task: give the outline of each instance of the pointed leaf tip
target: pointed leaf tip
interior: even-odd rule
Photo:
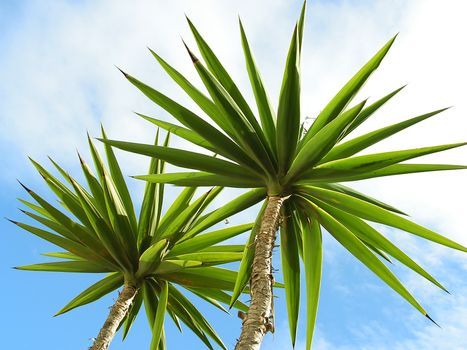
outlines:
[[[433,323],[440,328],[442,327],[436,322],[427,314],[425,316]]]
[[[185,17],[190,27],[194,27],[193,23],[192,22],[186,13],[185,12]]]
[[[32,191],[32,190],[27,187],[18,179],[17,178],[18,183],[29,193],[33,192]]]
[[[117,68],[127,79],[129,75],[117,66],[115,65],[116,69]]]
[[[5,219],[12,223],[16,225],[18,225],[18,222],[10,219],[6,217],[4,217]]]
[[[182,41],[193,63],[197,63],[199,60],[190,49],[186,43],[183,39],[182,37]]]
[[[150,51],[150,52],[157,60],[161,60],[160,54],[159,56],[154,50],[153,50],[149,47],[146,48]]]
[[[82,166],[83,164],[84,166],[85,161],[84,163],[84,160],[78,150],[76,150],[79,160]]]
[[[68,178],[68,179],[72,184],[74,186],[79,186],[77,187],[81,186],[77,183],[77,181],[72,178],[70,174],[66,174]]]

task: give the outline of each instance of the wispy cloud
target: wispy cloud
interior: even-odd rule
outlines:
[[[180,34],[191,42],[183,12],[187,13],[207,36],[222,58],[233,71],[235,77],[241,76],[240,83],[245,85],[246,81],[240,49],[236,13],[243,13],[248,31],[256,34],[271,21],[277,24],[269,28],[275,31],[262,45],[271,45],[275,43],[271,38],[280,38],[287,33],[291,23],[284,14],[291,13],[285,1],[260,2],[232,4],[213,1],[189,2],[142,1],[137,6],[126,1],[75,2],[32,1],[18,20],[21,30],[16,31],[2,49],[1,65],[2,83],[0,90],[3,102],[0,111],[2,123],[1,136],[4,142],[12,142],[13,151],[35,155],[52,154],[67,161],[76,147],[82,148],[85,143],[85,129],[96,135],[99,129],[99,122],[103,122],[113,137],[130,138],[151,142],[155,128],[133,115],[132,110],[146,112],[166,119],[166,114],[149,102],[127,82],[115,68],[114,64],[149,82],[184,103],[188,103],[188,99],[166,76],[145,48],[152,47],[189,77],[196,80],[196,74],[181,44]],[[133,165],[133,157],[124,160]],[[270,7],[266,17],[264,9]],[[251,35],[254,42],[257,36]]]
[[[317,350],[338,349],[354,350],[367,349],[390,350],[388,349],[407,350],[429,349],[438,350],[450,349],[461,350],[467,348],[467,341],[465,334],[467,327],[467,285],[463,277],[449,278],[451,286],[455,287],[453,295],[447,296],[440,293],[429,293],[428,297],[422,290],[430,288],[418,278],[409,283],[410,288],[418,296],[425,294],[420,299],[428,306],[431,314],[436,315],[436,319],[441,325],[441,329],[428,322],[424,322],[418,314],[411,314],[399,308],[395,310],[386,310],[390,317],[397,319],[397,323],[408,331],[408,335],[401,337],[396,336],[391,330],[394,326],[388,328],[386,324],[375,320],[370,320],[365,324],[357,324],[352,331],[353,337],[342,343],[334,340],[332,334],[324,332],[317,337],[315,345]],[[461,270],[457,267],[449,266],[445,264],[442,272],[447,275],[456,276],[465,276],[466,270]]]

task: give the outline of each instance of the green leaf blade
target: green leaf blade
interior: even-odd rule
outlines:
[[[187,18],[188,22],[201,54],[206,62],[208,69],[218,81],[220,85],[226,91],[226,95],[231,99],[241,112],[239,116],[245,118],[247,123],[245,125],[250,125],[254,132],[258,138],[258,146],[262,147],[261,151],[271,160],[274,161],[273,154],[268,146],[267,139],[256,118],[242,94],[228,73],[214,53],[200,34],[192,22]],[[211,95],[216,103],[220,107],[215,98],[211,93]],[[235,134],[236,130],[232,129]]]
[[[152,272],[157,268],[160,263],[164,253],[168,246],[168,242],[165,238],[152,245],[142,253],[139,259],[139,267],[137,272],[137,276],[144,276]]]
[[[448,292],[446,288],[442,285],[434,278],[400,249],[376,230],[362,220],[337,208],[330,206],[321,201],[317,201],[320,207],[321,207],[336,218],[340,222],[355,234],[359,238],[363,241],[367,242],[378,249],[389,254],[414,271],[438,287],[446,292]]]
[[[192,238],[185,240],[177,245],[171,250],[167,256],[168,258],[179,255],[199,251],[205,248],[213,246],[213,245],[229,239],[249,230],[253,227],[253,223],[248,223],[250,224],[245,224],[227,228],[214,231],[207,233],[202,234]]]
[[[295,27],[288,54],[279,98],[279,102],[277,116],[277,135],[276,135],[279,166],[279,173],[285,175],[292,161],[296,148],[299,136],[300,122],[300,56],[299,52],[300,46],[298,42],[298,27]]]
[[[149,49],[152,55],[154,56],[161,66],[176,83],[181,87],[202,110],[220,127],[228,134],[233,133],[227,124],[220,115],[219,109],[217,107],[211,100],[195,87],[180,73],[176,70],[152,50]]]
[[[225,117],[233,133],[231,136],[234,140],[248,155],[262,169],[262,173],[270,174],[274,173],[275,167],[275,160],[272,154],[268,149],[268,145],[263,132],[260,127],[255,128],[235,101],[225,88],[221,84],[200,62],[187,47],[188,52],[192,58],[195,67],[200,77],[213,100]],[[252,116],[256,123],[257,124],[255,117]]]
[[[447,108],[438,110],[415,117],[374,131],[360,136],[354,139],[348,141],[333,148],[319,163],[324,163],[335,160],[349,157],[371,146],[372,145],[405,129],[438,114],[446,110]]]
[[[341,244],[353,255],[365,265],[383,281],[402,297],[416,309],[426,317],[427,313],[424,309],[397,278],[358,238],[354,236],[352,232],[336,220],[328,213],[314,204],[311,204],[320,222],[333,237]]]
[[[391,92],[363,109],[355,119],[345,131],[339,139],[343,139],[371,116],[382,107],[399,92],[407,86],[405,85]]]
[[[151,350],[157,350],[162,336],[162,332],[164,325],[165,314],[167,307],[169,290],[169,286],[167,282],[161,282],[161,290],[157,307],[155,315],[154,324],[152,328],[152,337],[150,347]]]
[[[295,347],[300,301],[300,269],[298,249],[297,238],[298,232],[295,232],[294,225],[289,221],[293,220],[291,209],[285,204],[282,213],[283,220],[280,226],[280,243],[282,267],[285,288],[286,300],[290,333],[293,347]]]
[[[136,235],[137,229],[137,222],[136,218],[135,211],[131,197],[123,175],[119,165],[116,157],[111,146],[104,144],[108,164],[110,172],[111,178],[115,186],[117,192],[125,209],[125,214],[129,217],[130,226],[132,229],[134,235]],[[101,126],[102,138],[107,140],[107,137],[103,128]]]
[[[177,298],[190,315],[192,319],[200,328],[204,332],[214,340],[221,348],[226,350],[227,348],[213,328],[209,323],[193,304],[179,291],[174,287],[170,285],[170,291],[173,296]]]
[[[218,148],[214,147],[212,144],[197,133],[190,129],[186,128],[161,120],[154,118],[138,113],[135,114],[165,130],[186,140],[192,143],[208,150],[214,153],[218,153],[224,155],[220,152]]]
[[[104,296],[118,288],[123,284],[123,276],[118,273],[112,273],[107,276],[89,287],[73,299],[53,316],[57,316],[65,313],[73,309],[87,304],[99,299]]]
[[[262,127],[270,148],[274,151],[276,150],[276,143],[275,112],[267,94],[265,86],[258,68],[256,64],[247,39],[243,25],[240,19],[239,20],[242,43],[245,59],[250,81],[256,101]]]
[[[198,153],[179,149],[143,144],[111,140],[102,140],[103,142],[129,152],[145,155],[161,159],[171,164],[186,168],[199,170],[214,173],[221,175],[236,177],[242,178],[246,176],[255,176],[255,173],[250,173],[245,169],[233,163],[224,160]]]
[[[315,186],[342,193],[349,195],[378,206],[384,209],[400,214],[408,216],[407,214],[392,206],[374,198],[357,191],[349,187],[340,184],[326,183],[317,183],[313,185]]]
[[[339,136],[352,120],[356,117],[363,107],[366,101],[363,101],[340,115],[323,128],[300,149],[295,157],[288,173],[285,181],[289,181],[301,175],[307,168],[310,169],[329,152],[337,141]]]
[[[304,139],[305,143],[327,124],[331,121],[343,110],[356,94],[374,71],[376,70],[387,53],[395,40],[397,35],[392,38],[367,62],[344,86],[326,106],[318,116],[306,134]]]
[[[313,220],[310,222],[303,218],[301,221],[302,228],[303,250],[303,260],[305,271],[307,310],[307,316],[306,349],[311,349],[318,308],[320,291],[322,268],[322,257],[323,253],[322,244],[322,236],[320,226],[317,220]]]
[[[364,177],[366,173],[376,172],[380,170],[384,172],[384,168],[394,165],[407,160],[456,148],[466,145],[464,141],[463,143],[458,143],[427,147],[387,152],[377,153],[341,159],[322,164],[303,174],[303,178],[326,179],[326,180],[333,179]]]
[[[206,172],[181,172],[177,173],[157,174],[134,176],[138,179],[154,183],[166,183],[178,186],[197,187],[227,186],[237,188],[256,188],[264,186],[264,181],[260,179],[248,178],[241,179],[236,177],[224,176]]]
[[[151,100],[169,113],[182,124],[195,132],[204,138],[211,141],[209,142],[218,149],[218,153],[222,154],[228,158],[248,167],[254,171],[259,169],[255,163],[235,142],[195,114],[163,94],[147,85],[128,74],[122,72],[127,79],[144,94]]]
[[[448,247],[462,251],[467,252],[467,248],[435,232],[388,211],[377,206],[354,197],[349,196],[345,194],[309,186],[305,191],[311,195],[321,200],[330,205],[338,208],[363,219],[368,220],[401,229],[402,230],[419,236],[423,238]]]
[[[251,190],[239,196],[233,200],[211,212],[200,218],[186,234],[184,237],[187,239],[195,236],[207,228],[254,205],[266,197],[266,190],[263,188]]]
[[[26,265],[15,267],[15,269],[22,270],[35,271],[58,272],[65,272],[88,273],[95,273],[112,272],[109,268],[91,262],[85,261],[59,261],[61,262],[40,263],[38,264]]]

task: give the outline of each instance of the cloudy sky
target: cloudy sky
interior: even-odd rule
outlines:
[[[193,20],[252,101],[239,38],[237,16],[241,16],[273,101],[277,99],[288,42],[302,1],[281,0],[113,1],[4,0],[0,2],[0,144],[2,165],[0,206],[2,217],[19,218],[17,197],[25,197],[14,179],[19,178],[41,193],[48,193],[28,162],[27,155],[44,162],[49,154],[73,173],[77,174],[76,148],[86,155],[86,131],[97,136],[101,122],[113,138],[151,142],[155,129],[134,115],[133,110],[171,121],[170,116],[147,101],[114,69],[116,65],[158,88],[188,106],[193,107],[188,99],[164,74],[145,47],[150,47],[198,84],[198,79],[181,44],[180,35],[194,47],[184,16],[185,12]],[[356,134],[450,105],[455,107],[380,144],[372,150],[389,150],[467,141],[466,61],[467,6],[463,0],[378,0],[316,0],[310,2],[307,14],[302,64],[303,106],[304,116],[314,117],[345,81],[395,33],[400,32],[395,44],[378,71],[365,86],[359,97],[375,99],[404,84],[409,85]],[[380,227],[444,284],[452,294],[447,295],[396,264],[395,271],[441,326],[436,327],[421,316],[333,241],[326,236],[322,291],[314,349],[318,350],[395,349],[467,349],[467,256],[423,242],[409,235]],[[40,261],[39,253],[51,250],[50,246],[2,221],[0,225],[5,250],[1,255],[2,344],[7,349],[84,349],[100,327],[114,295],[55,319],[50,316],[93,281],[94,277],[13,271],[10,267]],[[414,220],[467,246],[466,208],[467,198],[466,171],[413,175],[355,183],[357,187],[409,213]],[[229,347],[233,347],[241,325],[237,317],[222,315],[200,304]],[[277,306],[277,333],[265,339],[264,349],[290,348],[283,295],[279,295]],[[145,348],[150,336],[145,318],[140,316],[125,343],[115,339],[113,349]],[[181,337],[168,321],[169,348],[202,348],[201,344],[187,329]],[[143,174],[147,165],[144,158],[119,152],[126,175]],[[423,161],[467,164],[467,147],[428,157]],[[142,183],[129,179],[135,198],[140,198]],[[304,325],[302,321],[297,349],[304,348]],[[253,219],[253,211],[233,220],[242,222]]]

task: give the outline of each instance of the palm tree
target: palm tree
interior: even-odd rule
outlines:
[[[115,156],[110,146],[105,146],[108,170],[90,138],[90,149],[97,173],[97,178],[80,155],[81,166],[90,190],[82,186],[54,161],[54,165],[71,186],[67,186],[38,163],[32,160],[33,164],[69,214],[55,207],[38,194],[23,185],[36,203],[21,200],[31,211],[22,211],[50,231],[24,223],[12,221],[16,225],[65,250],[43,255],[61,260],[57,261],[17,267],[22,270],[95,273],[106,273],[105,277],[79,294],[59,311],[58,315],[92,302],[123,286],[121,291],[91,349],[96,350],[107,349],[118,328],[122,326],[125,339],[143,303],[152,332],[151,349],[167,349],[164,333],[164,318],[167,313],[181,331],[180,320],[189,328],[212,350],[209,337],[221,347],[227,349],[213,328],[177,285],[221,309],[226,311],[220,303],[230,303],[231,296],[224,291],[233,290],[236,279],[236,272],[215,266],[242,259],[243,245],[216,245],[220,242],[252,229],[253,223],[218,229],[208,233],[203,232],[237,212],[261,200],[264,195],[262,191],[254,190],[213,211],[206,213],[206,207],[221,193],[222,187],[215,187],[195,199],[196,187],[185,188],[162,216],[164,185],[147,183],[139,216],[135,215],[134,206]],[[164,170],[164,161],[152,157],[149,170],[149,174],[162,174]],[[238,301],[234,307],[246,311],[247,306]],[[169,137],[168,133],[163,146],[168,145]]]
[[[307,300],[307,350],[311,347],[320,287],[322,255],[322,228],[423,315],[431,319],[425,310],[383,262],[391,256],[444,290],[442,285],[394,244],[366,222],[378,222],[464,252],[466,248],[407,219],[400,210],[341,184],[345,182],[401,174],[467,168],[459,165],[404,163],[411,159],[465,145],[461,143],[361,155],[357,153],[394,134],[444,111],[440,109],[349,139],[349,135],[403,88],[398,88],[369,105],[366,100],[348,107],[359,90],[381,63],[394,41],[394,36],[350,79],[322,110],[307,130],[303,127],[300,106],[300,63],[305,12],[305,4],[295,27],[289,49],[276,113],[268,97],[264,84],[254,59],[241,20],[240,30],[246,66],[255,98],[259,120],[219,60],[190,20],[188,22],[206,66],[187,48],[196,70],[211,97],[207,96],[152,50],[153,55],[163,68],[212,121],[213,125],[158,91],[124,72],[125,77],[151,100],[171,114],[182,126],[141,115],[144,119],[218,155],[218,157],[172,148],[162,148],[138,143],[104,140],[107,144],[132,152],[158,157],[172,164],[199,171],[136,176],[151,183],[167,183],[184,186],[223,186],[264,189],[265,201],[245,249],[231,302],[235,302],[248,283],[252,300],[247,314],[238,313],[244,323],[236,349],[259,349],[264,334],[273,330],[273,279],[271,258],[278,224],[280,228],[281,256],[291,337],[295,343],[300,297],[300,257],[304,262]]]

